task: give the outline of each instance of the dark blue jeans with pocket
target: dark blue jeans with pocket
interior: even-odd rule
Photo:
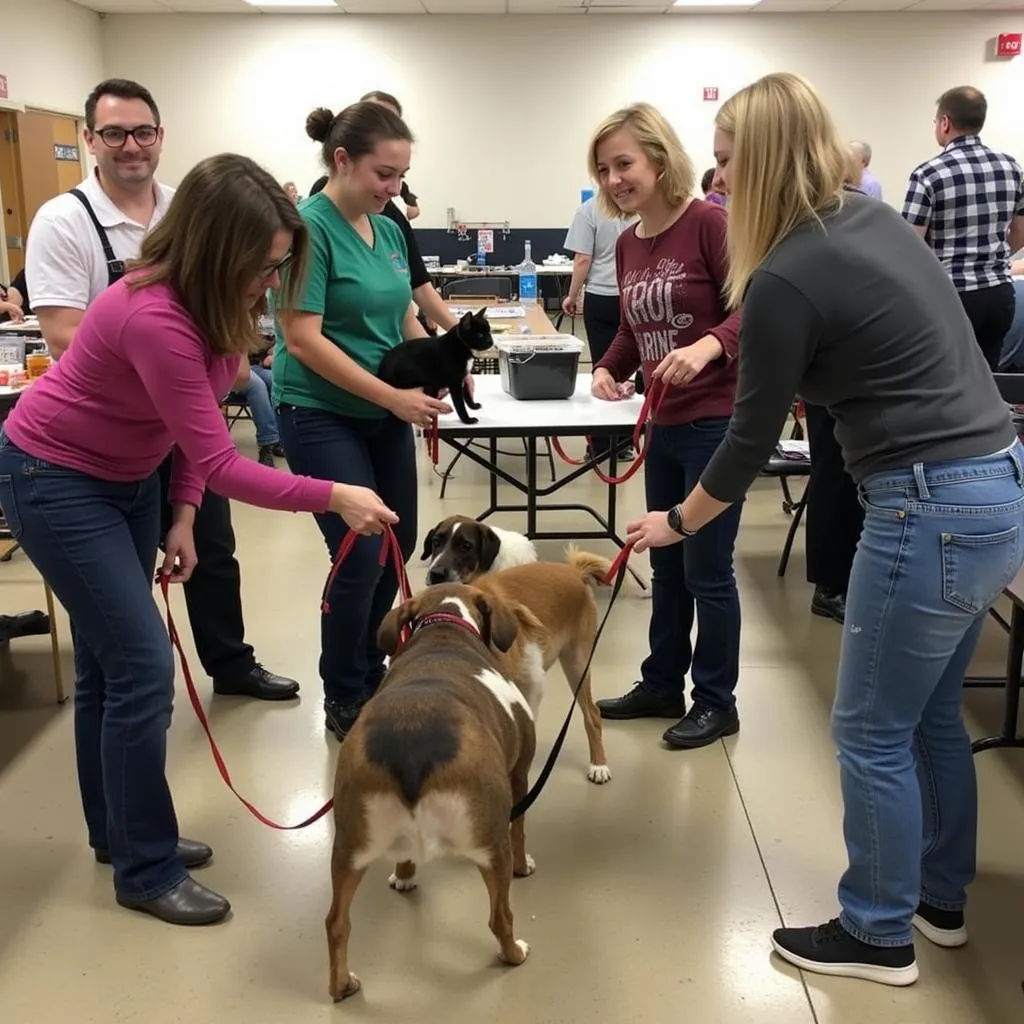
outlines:
[[[378,418],[347,417],[323,410],[284,405],[278,407],[282,442],[290,469],[296,473],[373,489],[401,519],[394,529],[406,561],[415,549],[417,530],[417,479],[412,426],[389,415]],[[384,675],[384,655],[375,642],[378,627],[394,602],[399,581],[389,560],[383,569],[379,563],[381,537],[360,537],[338,573],[327,596],[329,611],[321,614],[321,647],[320,670],[326,699],[340,705],[359,704],[372,696]],[[332,564],[349,528],[339,516],[328,512],[315,517],[327,545]]]
[[[736,503],[690,538],[671,546],[651,549],[652,583],[652,605],[649,632],[650,653],[641,666],[641,684],[645,690],[662,697],[672,697],[685,692],[685,674],[691,674],[694,700],[725,711],[733,710],[739,671],[740,605],[733,565],[733,555],[743,504]],[[726,432],[730,419],[721,416],[678,425],[649,427],[645,477],[647,510],[666,510],[683,501],[696,484]],[[690,642],[695,618],[697,626],[696,644]]]
[[[187,871],[177,857],[178,825],[165,773],[166,735],[171,720],[174,669],[171,647],[152,592],[160,529],[160,491],[157,473],[139,482],[113,483],[37,459],[18,449],[0,432],[0,506],[12,532],[75,623],[75,732],[78,774],[90,845],[111,855],[116,891],[126,899],[140,901],[158,897],[184,880]]]

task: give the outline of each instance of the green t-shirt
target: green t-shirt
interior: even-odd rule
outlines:
[[[297,310],[322,315],[324,336],[367,371],[375,375],[385,353],[403,340],[403,321],[412,299],[406,244],[398,227],[384,216],[370,216],[375,245],[369,246],[323,191],[300,202],[298,208],[309,229],[310,240],[307,278]],[[384,417],[386,410],[329,382],[288,353],[278,322],[273,365],[273,403],[320,409],[358,418]]]

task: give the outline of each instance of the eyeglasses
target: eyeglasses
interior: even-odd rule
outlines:
[[[261,280],[266,280],[283,271],[291,262],[294,255],[292,252],[288,252],[281,260],[267,265],[263,267],[260,274]]]
[[[108,148],[119,149],[124,147],[129,135],[141,149],[152,147],[157,141],[159,134],[158,127],[151,125],[143,125],[130,129],[113,126],[97,129],[92,133],[100,138]]]

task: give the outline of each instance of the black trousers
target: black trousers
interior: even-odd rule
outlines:
[[[619,330],[621,309],[619,296],[600,295],[586,292],[583,306],[583,318],[592,360],[594,366],[607,352]],[[598,437],[593,439],[594,455],[604,455],[609,449],[611,437]],[[615,437],[616,444],[623,444],[628,438]]]
[[[190,580],[183,585],[188,614],[197,653],[206,673],[214,678],[232,678],[248,673],[255,665],[253,648],[245,642],[240,587],[240,569],[235,556],[235,538],[232,527],[229,500],[206,489],[195,519],[194,534],[198,563]],[[172,459],[168,457],[160,467],[162,523],[161,536],[165,535],[171,524],[172,510],[168,498]]]
[[[1015,291],[1011,282],[994,287],[959,293],[962,304],[974,330],[976,339],[988,364],[993,371],[998,371],[1002,344],[1012,324],[1015,311]]]
[[[806,403],[806,418],[811,457],[811,471],[808,483],[806,511],[806,569],[808,582],[838,593],[846,593],[853,561],[863,524],[864,514],[858,498],[857,488],[845,468],[841,449],[834,435],[835,422],[825,407]]]

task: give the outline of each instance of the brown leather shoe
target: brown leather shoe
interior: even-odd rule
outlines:
[[[188,926],[209,925],[223,920],[232,909],[228,900],[187,876],[177,886],[160,896],[147,901],[131,901],[117,894],[116,899],[121,906],[149,914],[167,923]]]
[[[205,844],[197,841],[181,838],[178,842],[176,852],[178,857],[188,869],[201,867],[208,863],[213,857],[213,849]],[[107,865],[112,862],[108,851],[97,849],[94,851],[96,862]]]

